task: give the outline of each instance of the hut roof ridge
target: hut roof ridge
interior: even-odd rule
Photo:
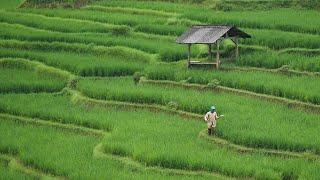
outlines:
[[[251,36],[232,25],[212,25],[208,24],[210,25],[195,25],[193,26],[187,31],[177,38],[176,42],[182,44],[210,44],[214,43],[219,39],[224,36],[231,37],[235,37],[235,36],[243,38],[250,38]]]

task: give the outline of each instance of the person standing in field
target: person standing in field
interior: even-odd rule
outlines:
[[[219,118],[216,112],[216,110],[214,106],[213,105],[210,109],[210,111],[206,113],[206,116],[205,114],[204,118],[207,123],[208,127],[208,135],[214,134],[215,133],[216,123],[217,119]]]

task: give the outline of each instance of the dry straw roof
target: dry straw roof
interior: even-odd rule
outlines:
[[[182,44],[212,44],[216,42],[219,38],[224,37],[233,37],[250,38],[251,36],[244,32],[233,26],[223,25],[196,25],[194,26],[193,26],[187,31],[180,36],[176,41],[177,43]]]

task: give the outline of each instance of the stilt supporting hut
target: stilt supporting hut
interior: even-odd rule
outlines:
[[[240,30],[234,26],[222,25],[194,25],[187,31],[180,36],[176,41],[177,43],[182,44],[188,44],[188,68],[192,65],[211,65],[218,69],[220,64],[219,43],[224,39],[229,38],[236,44],[235,55],[237,59],[239,55],[238,38],[250,38],[250,35]],[[209,62],[191,61],[191,48],[192,44],[208,44],[208,51],[209,59],[212,60],[212,45],[216,45],[216,62]]]

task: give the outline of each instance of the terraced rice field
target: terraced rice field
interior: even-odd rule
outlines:
[[[5,0],[0,2],[0,172],[0,179],[40,179],[44,178],[65,179],[320,179],[320,36],[319,11],[309,7],[279,7],[275,3],[272,9],[245,10],[233,5],[229,11],[217,10],[217,1],[209,5],[205,2],[194,4],[186,3],[182,0],[175,3],[164,1],[103,0],[77,4],[74,0],[42,2],[36,0],[18,1]],[[221,48],[222,64],[220,70],[186,67],[187,48],[174,42],[176,38],[194,24],[233,24],[252,35],[252,39],[240,40],[240,56],[237,60],[231,56],[234,52],[234,44],[228,40],[223,41]],[[203,116],[213,104],[219,113],[225,116],[218,121],[216,135],[207,135]],[[204,61],[208,53],[205,45],[194,45],[191,58]]]

